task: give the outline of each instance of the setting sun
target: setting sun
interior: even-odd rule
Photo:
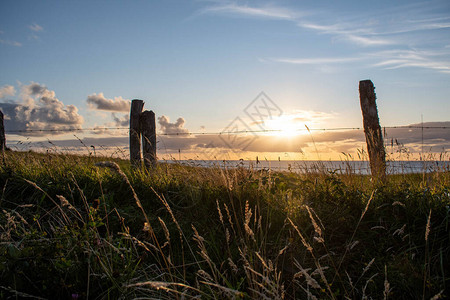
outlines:
[[[310,113],[306,112],[300,112],[302,113],[290,114],[282,115],[266,122],[267,128],[270,131],[269,134],[278,136],[287,137],[292,137],[304,134],[306,130],[305,125],[309,127],[314,125],[318,122],[313,121],[313,117]]]
[[[298,128],[301,124],[298,124],[294,121],[293,120],[291,116],[287,115],[283,115],[275,119],[267,121],[267,129],[270,131],[269,134],[272,135],[287,137],[292,137],[298,134],[299,133]]]

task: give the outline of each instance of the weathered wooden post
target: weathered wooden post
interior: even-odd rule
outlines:
[[[140,119],[140,115],[142,111],[144,104],[143,100],[134,99],[131,104],[130,119],[130,140],[129,144],[130,150],[130,161],[132,166],[140,168],[141,166],[141,144],[140,140],[141,138]]]
[[[386,176],[386,172],[385,151],[381,129],[379,122],[378,112],[377,112],[375,88],[371,80],[364,80],[359,82],[360,103],[363,117],[364,130],[369,157],[372,176],[382,179]]]
[[[6,146],[5,132],[4,127],[4,116],[2,111],[0,109],[0,150],[3,154],[4,150],[5,152]]]
[[[151,168],[156,166],[157,159],[156,154],[156,132],[155,113],[152,111],[145,111],[141,113],[140,118],[142,136],[143,152],[144,164],[147,169]]]

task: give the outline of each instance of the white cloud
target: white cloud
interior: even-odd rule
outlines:
[[[450,73],[450,51],[447,50],[443,51],[434,51],[414,49],[410,50],[392,50],[376,52],[369,54],[371,56],[379,60],[373,66],[389,69],[395,69],[409,67],[415,67],[436,70],[445,73]]]
[[[185,120],[185,119],[181,117],[177,119],[176,123],[171,123],[169,117],[163,115],[157,119],[160,126],[161,132],[163,134],[173,135],[180,134],[185,134],[190,133],[188,129],[184,128]]]
[[[450,73],[450,52],[449,48],[445,47],[441,51],[434,50],[412,49],[408,50],[400,49],[385,50],[360,54],[354,57],[327,57],[305,58],[269,58],[261,59],[259,60],[265,62],[269,61],[273,62],[303,65],[319,65],[342,64],[351,63],[357,61],[361,61],[366,62],[367,65],[373,67],[378,67],[386,69],[397,69],[411,67],[428,69],[445,73]]]
[[[61,130],[76,129],[80,129],[84,121],[83,117],[78,112],[78,108],[73,105],[66,105],[55,96],[55,92],[42,85],[34,82],[30,84],[21,86],[21,102],[14,102],[0,103],[0,106],[8,117],[8,122],[4,124],[7,130],[35,130],[32,132],[22,133],[22,135],[41,135],[62,133]],[[52,132],[43,132],[50,130]]]
[[[343,22],[331,24],[332,25],[326,25],[317,23],[301,21],[297,23],[298,27],[314,30],[326,34],[348,35],[351,34],[372,34],[373,32],[369,28],[361,27],[355,27],[354,23]]]
[[[10,85],[6,85],[0,88],[0,98],[5,98],[7,96],[14,96],[16,92],[14,86]]]
[[[328,34],[338,36],[353,43],[364,46],[376,46],[392,44],[393,40],[383,39],[371,36],[373,32],[372,28],[351,22],[341,22],[329,25],[322,24],[317,22],[312,22],[304,20],[306,13],[297,10],[271,5],[257,7],[255,6],[241,5],[234,3],[229,4],[208,7],[204,9],[199,13],[204,14],[219,14],[231,16],[256,17],[268,19],[280,19],[295,22],[299,27],[316,31],[320,33]]]
[[[200,14],[217,14],[235,17],[255,17],[267,19],[275,19],[286,20],[294,23],[301,28],[314,31],[319,34],[330,35],[332,39],[353,44],[362,47],[383,47],[391,45],[399,45],[406,47],[427,45],[427,39],[431,36],[426,31],[434,31],[436,37],[443,37],[436,42],[450,42],[443,30],[450,28],[450,17],[443,12],[443,6],[420,3],[409,5],[392,6],[388,8],[374,9],[358,15],[348,15],[344,12],[323,10],[305,13],[305,9],[280,7],[275,4],[265,5],[243,5],[236,2],[222,2],[217,5],[207,7],[200,11]]]
[[[392,44],[396,43],[393,39],[379,38],[375,32],[375,29],[370,26],[364,25],[357,22],[343,22],[327,25],[317,23],[300,21],[297,24],[299,27],[316,31],[321,34],[327,34],[335,36],[337,39],[349,41],[350,42],[364,47],[373,46],[380,46]]]
[[[361,60],[363,58],[357,57],[330,57],[326,58],[276,58],[270,59],[271,61],[292,64],[309,65],[334,64],[345,63]]]
[[[208,7],[200,11],[200,14],[218,14],[234,16],[234,15],[241,16],[256,17],[260,18],[273,19],[278,19],[293,20],[299,17],[300,15],[299,13],[293,10],[275,6],[271,6],[253,7],[245,5],[239,5],[235,3],[220,5]]]
[[[352,34],[348,34],[344,36],[344,38],[349,40],[350,41],[363,46],[380,46],[385,45],[394,44],[395,42],[391,40],[374,37],[364,36]]]
[[[131,101],[127,99],[123,99],[121,96],[111,99],[105,98],[104,94],[100,93],[96,94],[88,95],[87,100],[86,100],[90,109],[109,111],[120,112],[129,112],[131,105]]]

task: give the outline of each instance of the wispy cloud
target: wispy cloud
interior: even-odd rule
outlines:
[[[442,51],[431,51],[413,49],[411,50],[392,50],[382,51],[369,54],[379,60],[374,66],[389,69],[395,69],[409,67],[416,67],[430,69],[445,73],[450,73],[450,50]]]
[[[39,33],[45,30],[44,29],[44,28],[38,24],[36,23],[34,23],[28,26],[28,27],[32,32],[28,37],[29,40],[40,40],[40,38]]]
[[[21,47],[22,45],[22,43],[16,41],[6,40],[0,39],[0,44],[8,45],[10,46]]]
[[[30,25],[29,24],[28,28],[33,31],[36,32],[38,32],[43,31],[43,27],[35,23],[34,23]]]
[[[28,39],[31,40],[39,40],[38,32],[42,32],[44,30],[43,27],[35,23],[32,24],[27,27],[32,31],[32,34],[28,36]],[[22,43],[12,39],[0,39],[0,44],[17,47],[20,47],[24,45]],[[0,30],[0,34],[4,34],[4,32]]]
[[[345,64],[355,62],[363,62],[368,67],[372,67],[388,69],[395,69],[411,67],[432,70],[450,74],[450,50],[447,46],[442,51],[415,49],[405,50],[401,49],[385,50],[374,52],[366,52],[354,57],[333,57],[299,58],[269,58],[261,59],[261,61],[302,65],[314,65],[319,66],[335,64]]]
[[[380,38],[373,27],[374,26],[364,26],[362,22],[357,21],[347,22],[342,22],[331,24],[322,24],[315,22],[310,22],[300,21],[296,24],[302,28],[316,31],[320,34],[325,34],[332,35],[335,39],[347,41],[364,47],[375,46],[380,46],[393,44],[398,43],[393,40],[386,38]]]
[[[365,26],[360,26],[363,24],[357,24],[357,21],[348,22],[344,21],[336,22],[338,23],[327,24],[323,21],[317,21],[313,22],[309,21],[301,20],[297,22],[298,27],[316,31],[322,34],[339,35],[345,36],[350,35],[370,35],[374,33],[372,28]],[[329,19],[327,16],[325,19]]]
[[[271,61],[290,64],[309,65],[315,65],[332,64],[336,64],[352,62],[357,61],[363,59],[360,57],[329,57],[327,58],[273,58],[269,60]]]
[[[334,24],[326,24],[318,22],[313,22],[305,20],[307,15],[312,14],[306,10],[299,10],[272,5],[260,6],[255,6],[241,5],[234,3],[230,3],[207,7],[201,10],[199,14],[218,14],[228,16],[255,17],[269,19],[278,19],[290,21],[296,23],[299,27],[316,31],[323,34],[329,34],[362,46],[376,46],[392,44],[393,40],[383,39],[371,36],[372,30],[354,22],[338,22]]]
[[[366,46],[380,46],[384,45],[395,44],[394,40],[383,39],[375,37],[370,36],[366,36],[351,34],[347,34],[343,37],[345,38],[352,42],[359,45]]]
[[[312,21],[303,19],[298,21],[297,25],[302,28],[313,30],[321,34],[327,34],[333,36],[334,39],[343,40],[365,47],[394,45],[403,46],[420,46],[426,44],[425,40],[432,36],[436,38],[437,43],[441,41],[440,37],[448,41],[448,35],[443,30],[450,29],[450,17],[444,12],[442,7],[423,3],[416,3],[411,5],[394,6],[362,14],[358,16],[350,16],[343,13],[338,13],[329,11],[319,15]]]
[[[442,18],[438,18],[436,19],[418,20],[406,22],[397,28],[393,30],[386,30],[375,34],[380,34],[380,35],[409,33],[419,31],[426,31],[433,30],[446,29],[450,28],[450,22],[446,21]]]
[[[229,3],[227,4],[220,4],[215,6],[207,7],[201,10],[199,14],[218,14],[232,16],[244,16],[274,19],[294,20],[302,14],[293,10],[288,9],[271,5],[264,6],[258,7],[253,7],[245,5],[239,5],[235,3]]]
[[[442,31],[450,28],[450,17],[444,13],[439,5],[431,7],[429,4],[417,3],[409,5],[397,6],[369,11],[358,16],[350,15],[343,11],[311,11],[307,9],[282,7],[275,4],[254,6],[244,5],[234,2],[221,3],[201,9],[200,14],[219,14],[224,16],[243,17],[255,17],[269,19],[277,19],[286,20],[294,23],[300,28],[317,32],[319,34],[330,35],[333,40],[344,41],[362,47],[383,47],[396,45],[400,46],[423,45],[429,34],[422,34],[418,31]],[[406,35],[414,33],[414,37]]]

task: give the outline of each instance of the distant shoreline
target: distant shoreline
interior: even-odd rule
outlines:
[[[227,168],[244,167],[259,170],[288,171],[299,173],[304,173],[318,171],[334,172],[340,174],[356,174],[365,175],[370,174],[370,167],[368,161],[328,161],[306,160],[302,161],[296,160],[260,160],[258,163],[254,160],[160,160],[161,163],[177,163],[185,165],[201,167],[229,167]],[[450,170],[450,161],[387,161],[387,174],[396,174],[427,173],[437,171],[446,171]]]

